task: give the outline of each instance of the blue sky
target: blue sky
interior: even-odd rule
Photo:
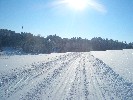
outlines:
[[[40,35],[45,37],[48,35],[56,34],[57,35],[64,38],[80,37],[90,39],[94,37],[100,37],[112,39],[122,41],[133,42],[133,0],[88,0],[89,3],[93,1],[97,4],[93,6],[87,5],[86,9],[80,10],[76,10],[70,7],[63,3],[60,3],[64,0],[0,0],[0,28],[3,29],[9,29],[20,33],[21,32],[29,32],[35,34],[35,35],[40,34]],[[23,25],[24,29],[21,28]]]

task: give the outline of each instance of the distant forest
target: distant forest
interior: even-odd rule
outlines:
[[[0,29],[0,49],[2,52],[2,48],[5,47],[11,47],[17,49],[22,49],[23,52],[28,53],[49,53],[56,52],[60,53],[69,52],[82,52],[97,51],[114,50],[129,49],[133,49],[133,41],[132,43],[120,42],[117,40],[108,39],[104,39],[100,37],[95,37],[90,40],[86,39],[82,39],[81,37],[74,37],[70,39],[66,38],[62,38],[58,36],[54,35],[50,35],[45,38],[38,35],[36,36],[30,33],[20,32],[22,33],[15,33],[15,31],[13,31],[5,29]]]

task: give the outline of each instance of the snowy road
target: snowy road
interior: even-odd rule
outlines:
[[[41,61],[37,63],[33,63],[30,67],[14,69],[7,73],[5,72],[0,72],[0,100],[133,100],[133,83],[130,83],[123,79],[120,75],[115,72],[107,65],[100,60],[89,53],[67,53],[59,56],[55,56],[54,58],[44,61]]]

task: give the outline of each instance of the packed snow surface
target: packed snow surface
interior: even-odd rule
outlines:
[[[132,63],[133,59],[132,60],[132,55],[130,55],[132,51],[128,50],[122,51],[117,51],[95,52],[88,52],[84,53],[80,52],[56,54],[26,55],[0,56],[0,100],[133,100],[133,85],[132,81],[129,81],[128,77],[123,77],[123,73],[124,74],[130,77],[130,73],[122,72],[118,70],[126,69],[124,67],[131,69],[132,64],[128,66],[126,66],[131,64],[126,64],[121,67],[121,65],[116,65],[122,60],[118,61],[117,60],[122,59],[126,60],[124,55],[129,53],[126,58],[131,59],[124,63]],[[118,57],[114,56],[119,53],[124,54]],[[111,62],[109,62],[115,59],[116,63]],[[103,58],[107,56],[109,58]],[[132,74],[133,70],[130,70]]]

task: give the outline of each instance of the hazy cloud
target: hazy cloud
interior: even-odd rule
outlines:
[[[105,13],[107,12],[107,10],[103,4],[99,3],[95,0],[88,0],[88,5],[94,9],[100,12]]]

